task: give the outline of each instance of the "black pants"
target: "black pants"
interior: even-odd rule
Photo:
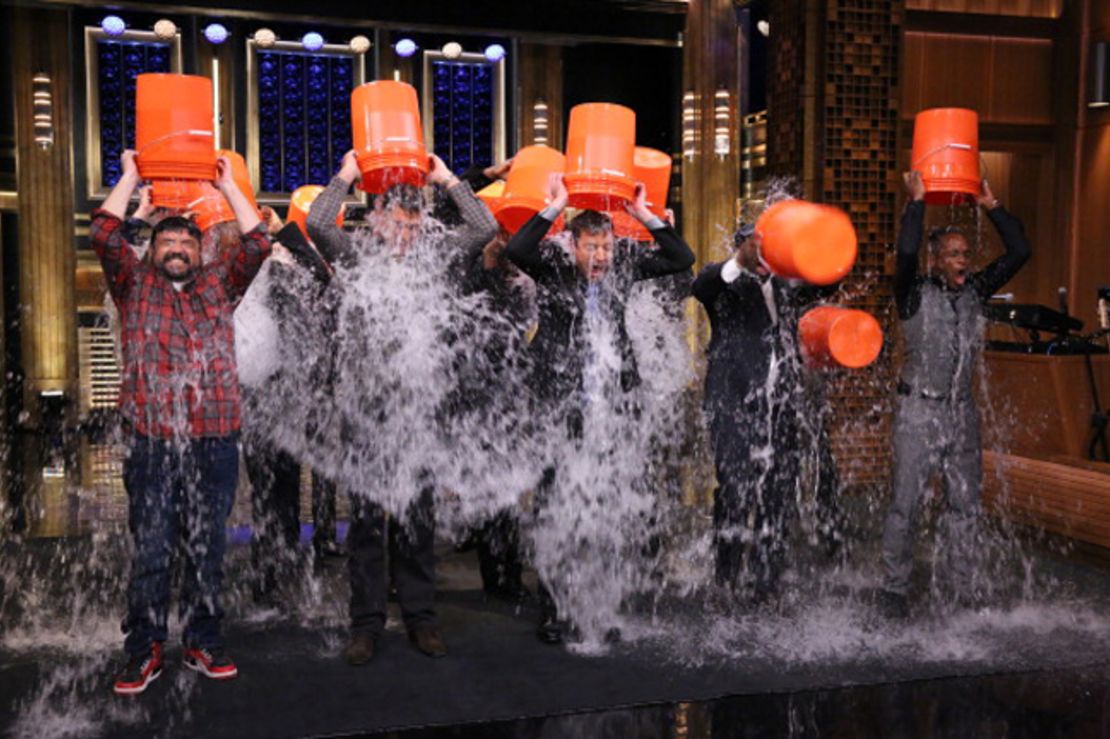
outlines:
[[[520,551],[518,522],[513,509],[504,509],[482,527],[476,537],[479,563],[484,591],[494,591],[504,589],[520,589],[522,585],[522,565]]]
[[[352,517],[348,541],[348,562],[351,593],[350,612],[352,630],[379,635],[385,626],[388,582],[386,575],[386,550],[388,546],[389,570],[397,590],[405,626],[410,630],[421,624],[436,623],[434,603],[435,579],[434,536],[435,532],[434,487],[425,487],[410,506],[403,520],[388,519],[381,507],[358,496],[351,496]]]
[[[273,590],[280,580],[290,578],[297,561],[296,550],[300,536],[299,504],[300,490],[300,464],[289,454],[260,439],[245,439],[243,447],[246,466],[252,489],[252,514],[254,526],[251,554],[255,571],[259,576],[260,591],[267,592]]]
[[[334,481],[330,480],[317,472],[313,472],[312,481],[313,541],[313,547],[318,556],[327,549],[336,547],[336,507],[337,487]]]
[[[714,498],[713,518],[716,549],[716,580],[719,585],[735,588],[749,580],[757,601],[774,594],[785,563],[787,524],[795,511],[799,468],[796,426],[793,408],[778,406],[769,412],[764,399],[712,411],[711,424],[718,486]]]

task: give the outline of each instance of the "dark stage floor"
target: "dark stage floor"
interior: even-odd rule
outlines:
[[[977,611],[921,615],[905,624],[889,625],[858,602],[797,603],[780,613],[707,618],[695,604],[671,603],[666,617],[629,619],[626,641],[601,654],[582,654],[541,644],[534,636],[535,609],[486,600],[478,589],[473,554],[451,554],[443,560],[440,612],[451,654],[443,660],[428,659],[411,648],[393,619],[372,664],[349,668],[339,656],[343,643],[343,561],[333,559],[311,585],[318,605],[286,612],[233,605],[227,639],[242,672],[238,680],[218,685],[181,668],[179,648],[170,645],[164,676],[139,698],[120,699],[109,692],[118,652],[117,614],[69,624],[40,623],[26,631],[13,630],[0,643],[0,731],[25,736],[322,736],[393,735],[401,737],[600,736],[624,737],[819,736],[1102,736],[1110,718],[1110,622],[1104,620],[1103,573],[1072,562],[1044,560],[1081,589],[1096,595],[1067,602],[1023,602]]]

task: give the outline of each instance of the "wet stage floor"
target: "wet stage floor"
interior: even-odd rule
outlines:
[[[247,509],[238,503],[228,563],[228,644],[242,674],[229,684],[212,683],[182,668],[173,623],[163,676],[140,698],[119,699],[109,690],[120,652],[121,580],[126,568],[123,491],[112,479],[113,455],[102,456],[100,483],[56,487],[53,497],[38,492],[27,538],[0,540],[0,683],[0,734],[22,736],[144,736],[661,737],[833,736],[838,737],[1110,737],[1110,615],[1110,584],[1103,568],[1045,553],[1034,555],[1033,566],[1066,585],[1044,598],[1014,598],[982,608],[935,613],[922,602],[909,622],[890,624],[855,596],[824,595],[810,603],[802,592],[773,614],[723,613],[708,617],[697,598],[665,598],[630,616],[625,640],[602,653],[545,646],[535,639],[536,608],[486,599],[481,593],[474,554],[441,547],[439,612],[451,654],[431,661],[411,648],[394,613],[373,663],[357,669],[344,664],[346,573],[343,559],[329,558],[283,590],[283,599],[264,607],[253,602],[245,582]],[[875,555],[863,545],[854,555],[864,573]],[[845,579],[846,589],[860,588],[858,577]]]

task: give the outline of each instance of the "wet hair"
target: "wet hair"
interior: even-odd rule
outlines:
[[[411,184],[402,183],[391,186],[381,197],[381,205],[386,209],[396,206],[410,214],[417,214],[423,211],[424,200],[420,189]]]
[[[931,229],[928,234],[927,242],[930,255],[935,256],[939,254],[944,242],[944,237],[953,234],[961,236],[966,239],[966,235],[960,227],[952,225]]]
[[[569,229],[576,240],[584,233],[593,234],[612,233],[612,222],[609,216],[601,212],[593,210],[584,210],[577,214],[569,223]]]
[[[164,232],[186,232],[197,241],[198,246],[202,240],[202,232],[194,221],[182,216],[170,216],[163,219],[153,226],[150,239],[151,246],[155,245],[160,234]]]
[[[740,222],[735,231],[733,237],[733,248],[738,249],[755,233],[755,225],[752,223]]]

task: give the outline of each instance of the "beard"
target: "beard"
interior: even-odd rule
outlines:
[[[195,268],[188,259],[177,255],[171,255],[161,261],[160,268],[164,276],[171,281],[176,282],[189,282],[195,275]],[[184,269],[180,268],[183,265]]]

